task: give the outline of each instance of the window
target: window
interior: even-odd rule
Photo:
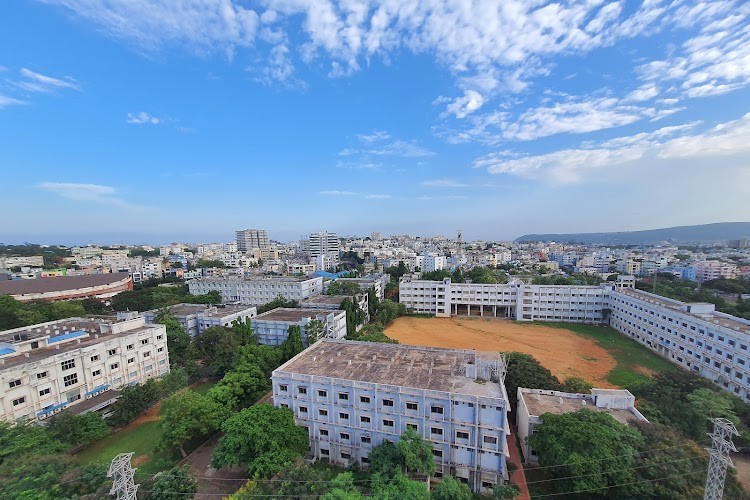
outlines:
[[[13,406],[17,406],[24,403],[26,400],[26,398],[24,397],[22,397],[12,400]]]
[[[369,424],[371,422],[371,418],[368,416],[361,416],[360,418],[360,422],[364,424],[365,423]]]
[[[96,370],[92,372],[92,376],[95,377],[100,375],[101,374],[101,370]]]
[[[149,343],[149,339],[145,339],[141,340],[141,345],[147,345]]]
[[[94,362],[99,360],[100,359],[99,355],[95,355],[90,358],[91,362]]]
[[[382,402],[383,406],[386,407],[393,407],[394,405],[394,401],[391,399],[383,399]]]
[[[407,429],[412,429],[410,430],[418,431],[418,425],[414,423],[407,423],[406,426]]]
[[[75,361],[74,359],[70,359],[62,362],[61,365],[62,370],[66,370],[71,369],[75,367]]]
[[[328,449],[321,449],[320,451],[321,455],[325,456],[329,456],[330,453]]]
[[[39,396],[44,396],[50,393],[50,388],[46,388],[44,389],[39,391]]]
[[[497,444],[497,437],[493,436],[484,436],[483,438],[483,442],[487,444]]]
[[[324,409],[320,409],[319,412],[319,416],[328,416],[328,410]]]
[[[126,346],[126,350],[133,350],[134,348],[134,344],[130,344]]]
[[[78,381],[77,374],[73,374],[64,376],[63,380],[66,387],[78,383]]]
[[[383,426],[386,427],[394,427],[394,421],[389,419],[384,419],[383,422]]]
[[[116,354],[117,353],[117,349],[111,349],[109,350],[108,351],[108,355],[111,356]]]
[[[156,339],[158,340],[162,340],[163,336],[164,335],[159,334],[161,335],[157,335]]]
[[[444,410],[442,406],[433,406],[435,405],[431,406],[431,412],[434,413],[439,414],[443,414],[444,412]]]
[[[158,353],[160,353],[164,351],[164,348],[163,347],[159,347],[157,350]]]
[[[456,434],[456,438],[459,439],[469,439],[469,433],[465,431],[457,431]]]
[[[432,427],[430,432],[432,433],[430,434],[442,436],[443,434],[443,430],[442,428]]]
[[[418,404],[415,402],[407,402],[406,405],[407,410],[417,411],[418,409]]]
[[[442,458],[443,454],[442,450],[434,449],[432,451],[433,456],[438,458]]]
[[[342,392],[338,394],[339,400],[348,401],[349,397],[349,394],[345,392]]]
[[[150,357],[151,353],[151,351],[146,351],[148,352],[144,352],[143,355],[144,358]]]
[[[12,388],[16,387],[21,385],[21,381],[20,379],[16,379],[9,382],[9,387]]]
[[[371,442],[371,437],[367,436],[361,436],[361,442],[365,444],[370,444]]]
[[[369,404],[371,400],[370,397],[366,396],[360,396],[360,403],[367,404]]]
[[[320,429],[319,431],[319,435],[322,436],[327,436],[329,435],[329,431],[326,429]]]
[[[288,386],[285,384],[281,384],[283,385],[279,385],[279,391],[282,392],[287,392],[288,390]]]
[[[298,393],[301,394],[307,394],[307,388],[305,387],[298,387]]]
[[[348,440],[350,439],[350,435],[349,433],[341,432],[340,435],[340,439],[343,440]]]
[[[342,459],[347,460],[351,458],[351,455],[349,453],[341,452],[340,454]]]
[[[349,420],[349,414],[345,412],[340,412],[339,414],[339,418],[342,420]]]
[[[130,364],[134,363],[135,359],[134,357],[127,359],[127,363]]]
[[[300,406],[299,409],[300,413],[308,413],[308,408],[305,406]]]
[[[119,363],[114,363],[110,365],[110,368],[113,370],[118,368],[119,367]]]
[[[37,373],[37,379],[42,379],[47,377],[48,376],[48,372],[46,371],[41,372]]]
[[[318,396],[323,398],[327,397],[327,391],[323,390],[318,390]]]

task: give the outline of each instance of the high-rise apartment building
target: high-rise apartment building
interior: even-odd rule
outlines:
[[[253,250],[254,249],[266,250],[270,249],[270,243],[267,232],[267,230],[255,229],[236,230],[236,235],[237,251],[245,253]]]
[[[340,247],[340,243],[336,233],[322,232],[311,234],[308,241],[308,251],[312,259],[322,255],[334,258],[338,261]]]

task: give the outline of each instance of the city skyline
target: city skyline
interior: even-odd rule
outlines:
[[[0,41],[7,49],[0,58],[0,153],[5,187],[1,202],[0,240],[7,244],[28,241],[41,243],[231,241],[235,230],[245,227],[266,227],[271,238],[287,242],[320,230],[349,234],[454,234],[460,226],[466,239],[509,240],[527,233],[622,231],[750,219],[750,143],[745,139],[750,133],[750,5],[738,1],[623,4],[617,2],[533,5],[514,1],[492,9],[481,3],[335,3],[206,1],[176,9],[173,2],[110,4],[100,1],[48,0],[14,2],[0,19]]]

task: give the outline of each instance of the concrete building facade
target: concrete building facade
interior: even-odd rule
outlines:
[[[246,322],[257,315],[257,308],[253,306],[239,305],[231,305],[208,306],[204,304],[187,304],[183,303],[170,306],[167,311],[173,315],[182,326],[184,331],[192,337],[196,337],[208,328],[216,326],[230,327],[236,321]],[[154,324],[161,310],[151,310],[143,313],[147,324]]]
[[[277,308],[258,315],[251,319],[251,326],[260,344],[278,346],[288,338],[288,328],[294,324],[300,327],[303,344],[308,345],[308,337],[307,326],[312,320],[317,320],[323,323],[324,329],[322,333],[323,338],[336,339],[343,339],[346,335],[346,314],[345,310],[321,309],[283,308]]]
[[[300,301],[314,295],[321,294],[323,287],[323,277],[307,278],[278,277],[270,278],[250,278],[246,279],[230,278],[218,278],[200,278],[188,281],[188,289],[192,295],[201,295],[213,291],[220,291],[223,302],[256,305],[265,304],[280,296],[288,299]]]
[[[10,421],[43,420],[64,409],[94,411],[115,401],[117,389],[166,374],[169,370],[166,330],[163,325],[147,325],[144,318],[134,313],[124,313],[119,321],[109,321],[75,318],[49,322],[0,332],[0,419]]]
[[[267,232],[266,230],[258,229],[247,229],[236,231],[236,251],[244,253],[252,252],[255,249],[262,250],[266,250],[270,249],[270,243]]]
[[[437,476],[452,475],[467,483],[476,491],[486,491],[507,479],[506,458],[509,454],[506,440],[509,430],[507,419],[507,397],[504,386],[505,363],[502,356],[465,351],[376,343],[324,340],[315,344],[275,370],[272,375],[274,405],[291,408],[298,424],[306,428],[309,435],[311,454],[317,459],[343,465],[354,463],[367,466],[370,450],[386,440],[396,442],[404,431],[410,428],[432,443]]]

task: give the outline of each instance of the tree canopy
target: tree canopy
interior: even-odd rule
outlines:
[[[155,475],[147,496],[148,500],[177,500],[192,499],[197,490],[197,482],[190,473],[190,467],[186,465],[181,467],[175,467],[167,471],[161,472]]]
[[[162,402],[160,410],[162,435],[160,445],[165,448],[178,448],[184,458],[186,455],[184,444],[191,440],[208,437],[219,429],[221,425],[230,415],[230,409],[210,398],[189,390],[182,390]]]

